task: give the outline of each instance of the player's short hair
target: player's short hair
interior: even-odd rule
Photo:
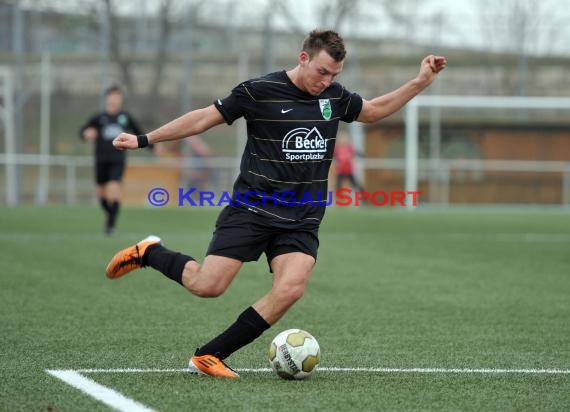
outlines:
[[[310,59],[317,55],[321,50],[325,50],[337,63],[343,61],[346,55],[346,51],[344,41],[342,37],[337,32],[330,30],[323,31],[313,30],[309,34],[305,39],[302,46],[302,50],[308,54]]]
[[[105,91],[105,96],[107,96],[114,93],[123,94],[122,88],[120,86],[116,85],[110,85]]]

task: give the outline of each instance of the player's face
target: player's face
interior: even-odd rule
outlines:
[[[115,114],[119,113],[122,109],[123,102],[123,98],[122,94],[117,92],[109,93],[106,97],[106,109],[107,113],[111,114]]]
[[[339,62],[335,61],[326,51],[322,50],[310,60],[308,54],[302,52],[300,56],[302,79],[302,83],[305,89],[305,91],[314,96],[320,95],[332,82],[338,74],[342,71],[343,65],[343,61]]]

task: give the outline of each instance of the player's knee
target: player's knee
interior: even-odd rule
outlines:
[[[296,284],[294,285],[288,285],[278,288],[276,291],[279,300],[288,306],[292,305],[303,297],[305,290],[304,285],[300,284]]]
[[[210,289],[195,287],[188,287],[187,289],[194,295],[198,297],[205,298],[213,298],[218,297],[224,292],[218,290]]]
[[[219,285],[199,284],[191,284],[186,287],[191,293],[199,297],[206,298],[213,298],[221,296],[225,291],[226,287],[220,287]]]
[[[213,298],[221,296],[227,288],[225,284],[220,282],[214,283],[210,281],[206,280],[205,282],[203,278],[191,280],[185,285],[188,290],[193,294],[199,297],[208,298]]]
[[[199,297],[206,298],[215,298],[221,296],[224,292],[226,290],[222,290],[218,288],[202,288],[204,289],[199,289],[191,290],[191,292],[195,295]]]

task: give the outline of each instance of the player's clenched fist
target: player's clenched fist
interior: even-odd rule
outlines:
[[[424,87],[432,83],[440,72],[446,68],[447,62],[446,58],[442,56],[429,55],[422,60],[420,67],[420,71],[417,78]]]
[[[121,150],[130,149],[130,150],[134,149],[138,149],[138,143],[137,136],[132,134],[124,133],[120,133],[113,141],[113,145],[116,149]]]
[[[447,65],[447,61],[445,57],[441,56],[428,55],[421,64],[428,64],[433,73],[438,73],[443,70],[446,66]]]

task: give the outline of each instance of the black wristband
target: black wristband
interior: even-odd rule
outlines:
[[[143,148],[149,145],[148,139],[147,135],[137,135],[138,146],[139,148]]]

